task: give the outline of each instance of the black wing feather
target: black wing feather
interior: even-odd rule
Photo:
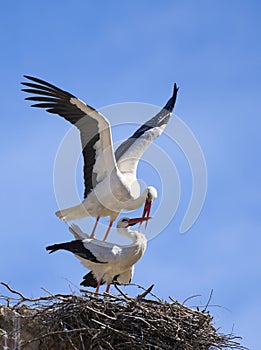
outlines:
[[[86,287],[91,287],[96,288],[97,286],[97,280],[93,274],[93,273],[91,270],[90,272],[86,274],[83,278],[83,281],[79,284]],[[104,282],[103,278],[100,284],[101,285],[105,284],[105,280]]]
[[[92,271],[88,272],[83,278],[83,281],[79,284],[85,287],[91,287],[96,288],[97,286],[97,280],[94,275]],[[118,277],[121,275],[119,274],[115,276],[114,276],[112,280],[112,283],[115,284],[121,284],[118,281]],[[105,283],[105,282],[102,278],[100,285],[106,284]],[[129,281],[130,284],[131,280],[131,278]]]
[[[42,87],[43,88],[50,88],[51,90],[60,91],[60,92],[68,94],[69,93],[59,88],[54,85],[47,82],[41,79],[27,75],[24,75],[25,78],[32,81],[36,82],[37,84],[34,85],[40,84],[38,86]],[[24,85],[29,84],[33,84],[31,83],[24,83]],[[70,95],[74,97],[76,97],[71,94]]]
[[[25,75],[24,77],[34,82],[22,82],[22,85],[30,88],[22,89],[23,91],[37,96],[26,97],[26,100],[40,102],[30,105],[33,107],[46,109],[46,111],[53,114],[57,114],[64,118],[77,127],[80,131],[82,146],[82,152],[84,160],[84,181],[85,185],[84,198],[86,198],[89,193],[97,184],[97,174],[92,171],[95,163],[95,157],[96,155],[94,146],[99,139],[99,135],[98,122],[75,105],[71,103],[71,99],[76,97],[70,93],[59,88],[43,80],[31,76]],[[89,107],[94,110],[90,105]]]
[[[134,134],[120,145],[115,152],[115,157],[117,162],[121,157],[131,146],[135,141],[136,139],[140,137],[147,131],[155,127],[159,127],[163,125],[163,124],[167,124],[170,118],[170,117],[175,105],[177,97],[177,93],[179,89],[176,83],[175,82],[173,90],[173,94],[166,104],[159,113],[158,113],[152,118],[143,124],[140,128],[136,130]]]
[[[102,262],[98,260],[97,259],[93,253],[86,248],[85,249],[83,242],[80,240],[72,240],[74,241],[50,245],[52,246],[47,246],[46,249],[50,253],[52,253],[58,250],[65,250],[69,251],[78,256],[85,259],[95,263],[105,263],[107,262]]]

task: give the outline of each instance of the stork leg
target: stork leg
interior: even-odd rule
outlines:
[[[99,279],[97,283],[97,285],[95,293],[96,295],[99,291],[99,288],[101,284],[102,279]]]
[[[97,216],[96,219],[96,221],[91,234],[90,237],[91,238],[95,238],[94,235],[95,231],[97,227],[98,222],[100,218],[100,216]]]
[[[105,235],[103,239],[103,241],[106,241],[107,238],[111,229],[112,225],[114,221],[114,219],[113,221],[111,218],[110,223],[107,230]]]
[[[110,285],[110,282],[107,286],[106,291],[104,292],[109,293],[111,283]]]

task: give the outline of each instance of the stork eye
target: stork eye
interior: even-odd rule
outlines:
[[[124,222],[128,222],[128,219],[124,218],[120,221]]]

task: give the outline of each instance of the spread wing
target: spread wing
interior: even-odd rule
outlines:
[[[178,90],[178,88],[175,82],[172,96],[163,108],[159,113],[149,120],[143,125],[129,138],[120,145],[115,152],[115,156],[119,170],[123,173],[130,173],[135,176],[138,162],[141,157],[150,144],[158,137],[162,134],[170,118],[175,105]]]
[[[102,114],[73,95],[47,82],[37,78],[29,76],[24,76],[31,82],[23,82],[22,85],[28,87],[21,90],[32,95],[25,99],[37,102],[31,107],[44,108],[47,112],[60,115],[78,128],[80,132],[84,162],[84,179],[85,185],[84,198],[86,198],[89,192],[101,181],[116,167],[116,163],[112,143],[111,131],[109,122]]]

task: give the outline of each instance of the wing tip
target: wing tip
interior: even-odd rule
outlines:
[[[174,83],[173,91],[173,95],[178,92],[178,91],[180,87],[177,86],[177,83]]]
[[[173,92],[172,98],[176,100],[177,94],[179,90],[180,87],[178,87],[177,83],[174,83]]]
[[[45,247],[46,251],[50,254],[55,252],[54,246],[50,245],[52,246],[49,246]]]
[[[38,79],[32,76],[28,75],[24,74],[26,75],[23,75],[24,78],[32,81],[35,81],[35,79]],[[28,84],[25,82],[21,82],[22,85]]]
[[[177,96],[179,88],[177,85],[177,83],[174,83],[173,89],[173,93],[171,98],[170,98],[166,104],[163,109],[168,111],[171,112],[173,111],[177,98]]]

